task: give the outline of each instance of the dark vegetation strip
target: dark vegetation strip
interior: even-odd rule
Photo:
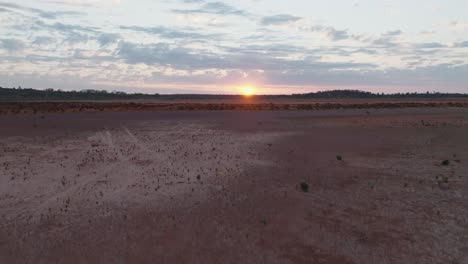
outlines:
[[[243,97],[239,95],[224,95],[202,94],[176,94],[172,95],[150,94],[135,93],[129,94],[117,91],[112,92],[95,90],[67,91],[57,90],[52,89],[40,90],[28,88],[4,88],[0,87],[0,101],[60,101],[69,100],[73,101],[82,100],[125,100],[148,99],[169,100],[192,99],[239,99]],[[300,99],[344,99],[348,98],[359,99],[399,99],[408,98],[412,99],[419,98],[429,99],[458,98],[468,98],[468,94],[448,93],[397,93],[391,94],[373,93],[356,90],[336,90],[332,91],[323,91],[312,93],[285,95],[259,95],[255,98],[264,99],[279,99],[283,98]]]
[[[95,112],[108,111],[112,112],[163,111],[221,111],[225,110],[238,111],[301,111],[339,109],[371,109],[394,108],[425,108],[468,107],[468,102],[395,102],[373,103],[316,103],[304,104],[270,103],[246,104],[198,103],[152,103],[120,102],[4,102],[0,104],[0,114],[41,113],[82,112]]]

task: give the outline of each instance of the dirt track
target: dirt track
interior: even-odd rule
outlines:
[[[303,112],[294,111],[236,112],[124,112],[0,115],[0,263],[468,263],[468,253],[468,166],[468,108],[414,108],[410,109],[334,110]],[[306,182],[310,189],[306,193],[299,186]]]

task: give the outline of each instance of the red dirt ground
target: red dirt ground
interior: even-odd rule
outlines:
[[[342,109],[373,109],[406,108],[425,108],[468,107],[468,99],[460,98],[436,99],[277,99],[253,98],[216,100],[204,99],[172,100],[145,100],[123,101],[65,101],[43,102],[4,102],[0,103],[0,114],[42,113],[67,112],[123,112],[172,111],[280,111],[304,111],[319,110]]]
[[[215,111],[60,113],[0,115],[0,263],[468,263],[468,202],[465,198],[468,188],[468,108],[407,108],[401,109],[344,109],[317,111]],[[300,183],[308,183],[308,193],[301,190]]]

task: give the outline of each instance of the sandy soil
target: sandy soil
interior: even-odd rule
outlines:
[[[409,109],[333,110],[302,112],[298,111],[230,112],[124,112],[0,115],[0,263],[468,263],[468,120],[468,108],[413,108]]]

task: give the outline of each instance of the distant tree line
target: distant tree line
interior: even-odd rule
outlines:
[[[48,100],[115,100],[138,99],[154,99],[159,97],[159,94],[147,94],[137,93],[129,94],[118,91],[109,92],[105,90],[95,90],[89,89],[77,91],[65,91],[58,89],[49,88],[44,90],[40,90],[29,88],[24,88],[18,87],[17,89],[13,88],[4,88],[0,87],[0,101],[26,101],[33,100],[31,101]]]
[[[389,94],[379,93],[374,93],[357,90],[334,90],[330,91],[322,91],[313,93],[299,94],[294,94],[290,96],[297,98],[314,98],[321,99],[332,98],[336,99],[355,98],[418,98],[468,98],[468,94],[452,93],[429,92],[423,93],[393,93]]]
[[[40,90],[29,88],[4,88],[0,87],[0,101],[29,101],[74,100],[125,100],[148,99],[163,99],[167,100],[184,99],[230,99],[241,98],[241,95],[220,95],[198,94],[181,94],[165,95],[157,94],[128,93],[117,91],[109,92],[105,90],[95,90],[89,89],[77,91],[65,91],[58,89],[50,89]],[[421,93],[396,93],[390,94],[378,93],[374,93],[357,90],[333,90],[331,91],[323,91],[311,93],[286,95],[262,95],[256,96],[262,98],[301,98],[330,99],[387,98],[468,98],[468,94],[431,92]]]

